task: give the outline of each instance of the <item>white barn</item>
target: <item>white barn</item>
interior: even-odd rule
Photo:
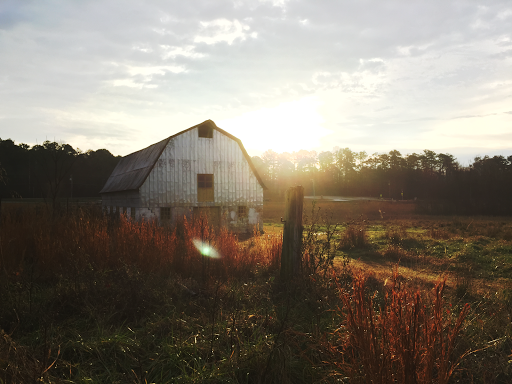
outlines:
[[[208,120],[202,123],[180,132],[146,148],[123,157],[113,171],[100,193],[104,210],[110,213],[123,213],[135,220],[158,220],[162,223],[173,223],[184,216],[189,218],[203,214],[207,214],[213,224],[224,226],[238,232],[250,231],[255,227],[262,231],[263,191],[265,187],[241,141],[227,132],[217,127],[213,121]]]

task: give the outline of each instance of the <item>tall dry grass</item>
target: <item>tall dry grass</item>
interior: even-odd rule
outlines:
[[[434,383],[446,384],[463,356],[455,353],[457,339],[469,310],[467,303],[458,316],[453,319],[443,300],[444,281],[438,282],[427,299],[422,298],[419,292],[412,292],[398,283],[398,275],[396,271],[381,307],[376,308],[373,293],[366,288],[366,276],[361,273],[354,275],[352,291],[341,290],[341,299],[345,307],[341,310],[345,320],[342,328],[337,331],[337,336],[340,343],[338,351],[343,351],[338,365],[350,378],[351,383]]]
[[[152,221],[133,221],[123,215],[118,218],[112,218],[90,210],[79,209],[72,213],[63,215],[55,215],[41,208],[27,207],[11,207],[4,209],[0,231],[0,270],[8,274],[18,275],[30,273],[48,277],[89,270],[108,270],[117,269],[127,264],[143,272],[153,272],[165,274],[177,273],[185,277],[196,276],[205,279],[214,278],[244,277],[259,266],[268,266],[274,269],[279,260],[281,241],[279,236],[256,236],[252,238],[250,247],[240,243],[236,235],[224,229],[214,230],[204,217],[194,221],[189,221],[185,218],[172,229],[163,227]],[[218,256],[214,258],[203,255],[194,244],[194,239],[215,250]]]
[[[339,249],[363,248],[369,245],[367,230],[366,225],[362,223],[352,223],[354,224],[349,224],[343,233],[340,240]]]

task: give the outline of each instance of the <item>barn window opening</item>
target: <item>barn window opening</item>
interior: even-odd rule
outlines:
[[[197,174],[197,188],[198,194],[197,196],[198,202],[210,202],[214,201],[214,179],[213,174]]]
[[[160,210],[160,220],[163,221],[169,221],[171,218],[171,208],[169,207],[161,207]]]
[[[135,220],[136,216],[136,209],[135,207],[131,207],[130,210],[130,215],[131,219]]]
[[[203,138],[213,138],[213,128],[205,125],[198,127],[198,137]]]
[[[238,206],[238,218],[240,219],[247,218],[248,215],[247,206]]]
[[[127,207],[124,207],[122,208],[123,214],[126,218],[127,214]]]

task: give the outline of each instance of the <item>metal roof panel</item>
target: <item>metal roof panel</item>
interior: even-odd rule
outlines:
[[[100,193],[117,192],[138,189],[146,179],[168,142],[170,138],[167,138],[146,148],[123,157],[116,166]]]

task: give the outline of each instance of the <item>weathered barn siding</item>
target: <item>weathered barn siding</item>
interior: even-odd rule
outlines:
[[[228,137],[215,131],[213,133],[213,139],[199,138],[196,128],[171,139],[140,189],[141,205],[150,207],[163,206],[171,207],[192,204],[196,206],[237,205],[252,205],[263,200],[263,189],[254,175],[238,144]],[[214,174],[214,202],[197,202],[197,174]]]
[[[140,205],[151,208],[164,207],[210,207],[217,206],[221,207],[222,223],[233,226],[243,224],[238,218],[238,206],[247,206],[249,210],[248,224],[256,225],[260,220],[263,198],[263,189],[254,174],[238,143],[227,136],[214,130],[212,138],[199,138],[196,127],[170,139],[158,160],[140,189]],[[197,174],[214,174],[214,202],[197,202]]]
[[[263,184],[240,140],[219,128],[210,119],[198,125],[124,157],[115,168],[101,192],[105,209],[111,213],[123,212],[135,219],[157,219],[163,221],[162,211],[166,210],[165,219],[174,222],[179,218],[185,216],[190,217],[204,213],[209,214],[217,224],[225,225],[236,231],[247,231],[256,226],[262,231]],[[197,174],[213,174],[213,202],[198,202]],[[213,138],[199,137],[198,127],[208,127],[213,130]],[[242,217],[238,217],[240,207],[244,207],[246,214]]]

